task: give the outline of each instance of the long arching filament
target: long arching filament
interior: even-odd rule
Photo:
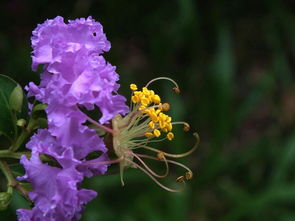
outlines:
[[[167,176],[169,172],[169,166],[167,161],[165,157],[163,160],[165,163],[166,169],[164,174],[162,175],[160,175],[156,173],[148,166],[147,165],[139,156],[139,155],[132,152],[129,153],[134,156],[147,170],[151,174],[156,177],[160,178],[164,178],[167,177]]]
[[[128,159],[125,160],[127,161],[133,165],[137,168],[144,172],[146,174],[158,185],[164,189],[170,192],[181,192],[183,189],[184,188],[180,189],[173,189],[166,186],[161,183],[155,178],[147,171],[142,167],[138,164]],[[184,181],[183,183],[185,184]]]
[[[200,139],[198,133],[194,133],[193,135],[196,139],[196,142],[192,148],[188,151],[184,153],[180,154],[174,154],[168,153],[158,150],[158,149],[147,146],[140,146],[143,147],[145,149],[155,152],[159,153],[162,152],[163,152],[164,155],[168,157],[175,158],[181,158],[189,155],[196,150],[199,144]]]

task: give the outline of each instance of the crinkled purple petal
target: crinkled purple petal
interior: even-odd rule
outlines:
[[[83,210],[85,204],[96,196],[96,192],[91,190],[81,189],[78,188],[78,184],[82,181],[85,175],[88,175],[89,171],[85,170],[84,173],[78,167],[83,167],[85,160],[81,161],[75,158],[73,149],[61,146],[54,137],[53,138],[47,130],[43,129],[38,131],[38,133],[32,137],[27,147],[32,150],[32,155],[30,159],[23,155],[20,162],[22,163],[27,173],[23,177],[19,177],[19,180],[24,180],[30,182],[34,191],[29,193],[29,197],[36,204],[32,210],[26,210],[24,209],[18,210],[18,214],[19,220],[37,220],[41,217],[44,220],[71,220],[75,217],[79,217],[80,212]],[[45,154],[54,158],[60,166],[56,167],[42,163],[40,159],[40,154]],[[100,165],[100,171],[105,171],[105,165]],[[97,170],[97,164],[92,170]]]
[[[69,22],[69,24],[65,24],[63,17],[57,16],[56,18],[48,20],[41,24],[33,31],[33,35],[31,39],[33,50],[34,48],[32,59],[33,57],[33,70],[35,70],[39,64],[50,64],[57,63],[61,62],[64,53],[75,53],[80,50],[86,50],[89,52],[94,52],[99,54],[110,49],[110,44],[107,40],[102,28],[101,24],[97,22],[93,19],[91,17],[78,19]]]

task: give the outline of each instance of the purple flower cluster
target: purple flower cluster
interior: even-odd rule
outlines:
[[[29,96],[33,96],[39,101],[48,105],[46,109],[48,124],[48,129],[38,130],[37,134],[33,136],[27,146],[32,152],[31,158],[22,157],[21,162],[26,170],[26,174],[19,179],[28,181],[32,184],[34,191],[28,194],[34,204],[33,210],[18,209],[18,220],[68,220],[79,219],[81,210],[85,204],[96,196],[96,192],[84,189],[79,189],[79,184],[84,178],[106,173],[107,165],[91,163],[109,160],[106,154],[107,150],[102,139],[97,135],[96,131],[86,126],[87,117],[78,107],[83,107],[90,111],[97,107],[102,115],[98,122],[102,124],[106,123],[118,114],[125,114],[128,110],[123,96],[116,94],[120,84],[116,83],[119,78],[114,66],[108,63],[101,54],[110,49],[110,44],[107,40],[101,25],[90,17],[73,20],[66,24],[61,16],[46,21],[38,26],[33,32],[32,42],[33,52],[33,70],[37,70],[39,64],[44,65],[39,87],[31,82],[27,88]],[[59,166],[51,166],[40,162],[40,154],[45,154],[55,159]],[[98,159],[87,161],[86,156],[95,151],[102,153]]]

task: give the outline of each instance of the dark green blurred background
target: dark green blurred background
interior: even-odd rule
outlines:
[[[179,221],[240,220],[275,220],[290,221],[295,220],[295,126],[295,86],[294,82],[295,36],[295,4],[290,1],[241,1],[237,0],[209,1],[178,0],[168,1],[140,1],[136,0],[98,1],[91,0],[47,1],[12,0],[1,3],[0,56],[0,73],[9,75],[24,86],[30,81],[38,82],[39,75],[31,71],[30,44],[31,31],[46,19],[61,15],[67,20],[90,15],[103,24],[105,32],[112,45],[111,51],[105,55],[110,62],[115,65],[120,76],[121,89],[120,93],[129,96],[129,83],[135,83],[141,86],[151,79],[160,76],[171,77],[179,83],[182,91],[180,95],[173,94],[169,83],[161,82],[153,84],[153,89],[157,90],[172,106],[170,113],[175,120],[184,120],[190,122],[192,131],[198,131],[201,138],[199,149],[192,155],[182,161],[191,167],[195,173],[194,178],[181,193],[169,193],[157,186],[141,172],[133,169],[126,171],[126,187],[121,187],[118,174],[89,179],[83,185],[99,192],[99,196],[88,205],[82,219],[86,221],[107,220],[133,221],[142,220],[160,221],[165,220]],[[180,128],[176,134],[176,140],[163,149],[176,153],[187,150],[194,142],[192,137],[183,133]],[[16,195],[9,210],[0,213],[1,220],[15,220],[15,209],[26,206],[20,196]],[[173,177],[184,172],[176,168],[172,172]],[[174,183],[172,178],[165,183],[173,187]]]

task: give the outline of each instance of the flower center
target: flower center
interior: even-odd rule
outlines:
[[[174,124],[183,124],[185,132],[189,130],[189,124],[182,122],[172,122],[172,118],[163,112],[169,111],[170,107],[169,103],[161,103],[161,97],[152,90],[149,90],[147,86],[155,80],[153,80],[140,90],[139,90],[136,84],[131,84],[130,88],[132,91],[130,111],[126,116],[117,115],[112,121],[112,126],[114,131],[113,138],[113,147],[116,155],[122,159],[120,166],[121,181],[124,186],[123,177],[123,172],[126,167],[133,167],[143,169],[140,165],[134,162],[135,157],[145,168],[148,175],[154,176],[159,178],[166,177],[168,173],[168,163],[179,165],[187,170],[185,176],[178,177],[176,180],[179,182],[183,182],[192,178],[192,173],[190,169],[180,163],[166,159],[166,157],[179,158],[187,155],[194,151],[195,147],[188,153],[180,154],[176,155],[163,152],[162,151],[148,146],[148,143],[153,142],[158,142],[167,139],[171,142],[174,138],[174,135],[172,131]],[[147,158],[165,162],[166,167],[166,171],[165,175],[158,175],[147,166],[141,158]],[[157,157],[133,153],[135,150],[140,148],[149,150],[157,153]],[[172,80],[168,78],[158,78],[156,80],[165,79],[173,82],[176,86],[173,90],[178,94],[180,91],[177,84]],[[170,191],[174,190],[167,187],[164,188]]]
[[[149,146],[149,143],[159,142],[167,139],[170,141],[174,140],[173,125],[183,125],[183,130],[186,132],[190,130],[189,124],[185,122],[173,122],[171,117],[163,112],[168,112],[171,106],[167,103],[162,103],[160,96],[148,88],[151,83],[158,80],[167,80],[172,82],[176,86],[172,89],[176,94],[181,93],[176,82],[169,78],[164,77],[160,77],[150,81],[147,85],[140,90],[137,89],[139,88],[134,84],[129,85],[132,92],[131,99],[130,112],[124,116],[116,115],[112,120],[112,129],[100,124],[88,117],[88,121],[104,131],[112,134],[113,148],[115,154],[118,158],[113,160],[102,162],[98,162],[98,164],[106,164],[119,163],[120,167],[121,184],[124,185],[123,174],[125,169],[131,167],[140,169],[145,173],[160,186],[165,189],[172,192],[177,192],[181,189],[173,189],[163,185],[155,178],[166,178],[169,172],[169,164],[173,164],[181,167],[186,170],[185,174],[176,179],[177,182],[185,183],[186,180],[192,179],[193,175],[192,171],[187,166],[168,158],[181,158],[190,155],[197,148],[199,141],[199,137],[197,133],[193,134],[196,139],[196,144],[187,152],[179,154],[171,154]],[[164,163],[166,169],[164,174],[158,174],[151,169],[144,161],[143,159],[150,159],[162,162]],[[153,152],[156,155],[151,155],[136,153],[138,149],[142,149]]]

